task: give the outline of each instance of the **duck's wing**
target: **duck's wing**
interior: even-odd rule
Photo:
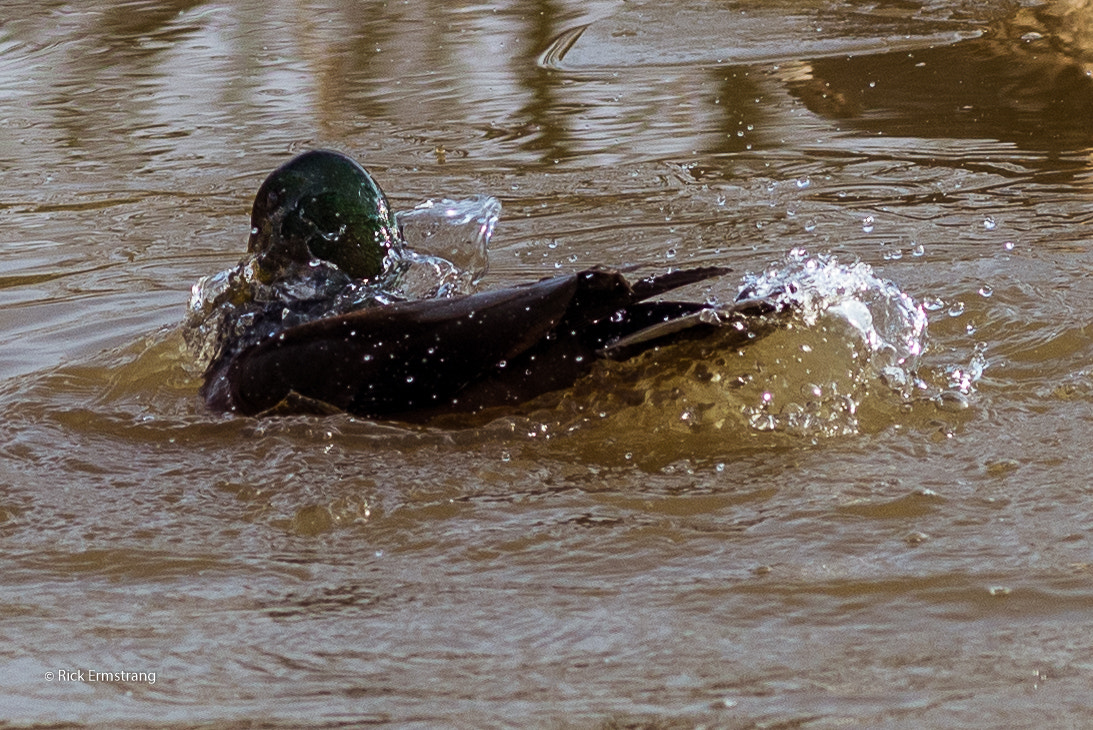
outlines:
[[[660,346],[686,339],[706,337],[716,333],[720,347],[737,347],[767,334],[779,326],[781,307],[773,301],[756,299],[717,307],[701,302],[640,301],[688,284],[692,284],[725,273],[725,269],[711,268],[675,272],[630,284],[617,271],[593,270],[576,274],[576,288],[571,304],[550,334],[484,377],[476,379],[458,395],[461,408],[468,410],[500,405],[514,405],[544,393],[569,387],[590,371],[595,360],[603,358],[622,360]]]
[[[291,395],[358,414],[377,416],[446,408],[465,385],[508,360],[516,357],[544,338],[564,316],[578,287],[576,274],[530,284],[460,297],[397,303],[320,320],[294,327],[240,353],[217,377],[226,377],[227,402],[216,405],[245,414],[257,414],[275,407]]]

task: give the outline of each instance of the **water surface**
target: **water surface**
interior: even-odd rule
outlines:
[[[0,31],[0,535],[1,717],[18,726],[38,722],[102,726],[321,727],[370,723],[426,727],[1081,726],[1093,712],[1091,423],[1093,166],[1091,12],[1082,2],[1002,8],[984,2],[806,3],[513,2],[465,6],[417,1],[379,5],[323,0],[313,2],[7,3]],[[663,361],[602,368],[573,389],[497,418],[421,427],[334,417],[220,418],[202,409],[179,329],[193,282],[236,263],[245,247],[250,199],[266,173],[295,152],[322,145],[360,158],[402,210],[428,198],[494,195],[503,203],[484,287],[609,263],[659,271],[686,265],[729,265],[736,272],[697,297],[731,297],[745,275],[784,266],[793,251],[865,266],[922,306],[930,324],[914,373],[923,386],[902,395],[841,360],[854,337],[830,322],[785,332],[745,354],[685,348]],[[793,417],[825,362],[849,370],[851,411],[824,400],[839,428],[818,428]],[[155,672],[155,680],[58,680],[58,671]],[[709,385],[728,372],[749,376],[732,392]]]

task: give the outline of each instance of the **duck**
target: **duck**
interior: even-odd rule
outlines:
[[[635,279],[619,268],[596,267],[516,285],[452,295],[403,300],[384,293],[405,257],[406,245],[387,197],[365,168],[345,153],[322,149],[301,153],[268,174],[254,198],[245,269],[248,286],[228,286],[212,308],[221,317],[215,350],[205,371],[201,395],[211,411],[250,417],[289,412],[347,413],[362,418],[425,422],[437,416],[518,406],[547,393],[571,387],[603,360],[626,360],[683,340],[719,335],[719,347],[740,347],[772,331],[785,307],[774,297],[741,297],[727,304],[661,299],[673,290],[726,275],[731,269],[719,266],[696,267]],[[316,296],[296,296],[285,302],[268,293],[316,280],[340,282],[336,297],[314,285],[304,288]],[[330,306],[333,300],[345,302],[347,290],[354,293],[351,306]]]

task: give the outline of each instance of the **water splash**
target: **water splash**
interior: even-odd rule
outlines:
[[[915,371],[926,344],[927,320],[924,308],[892,282],[878,277],[869,265],[862,262],[842,263],[831,255],[813,255],[795,248],[786,258],[761,273],[747,276],[741,289],[741,297],[771,297],[788,305],[796,313],[787,327],[756,346],[742,372],[734,375],[737,386],[733,395],[749,427],[761,431],[784,431],[815,437],[847,434],[859,431],[862,407],[871,405],[872,395],[879,389],[893,393],[899,401],[917,397],[921,383]]]
[[[880,279],[866,262],[843,264],[831,255],[810,256],[804,249],[792,249],[784,263],[775,264],[759,275],[747,275],[741,289],[742,295],[779,298],[795,310],[803,324],[813,328],[825,317],[836,317],[848,324],[861,340],[871,366],[892,387],[902,390],[911,382],[916,364],[925,347],[927,324],[925,309],[891,281]]]
[[[461,272],[461,284],[468,288],[476,285],[488,271],[488,244],[501,212],[501,204],[495,197],[482,195],[455,201],[447,199],[425,201],[411,210],[395,213],[408,247],[418,254],[440,258],[450,263]]]

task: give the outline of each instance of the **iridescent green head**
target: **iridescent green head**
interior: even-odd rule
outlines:
[[[356,280],[374,278],[383,272],[385,259],[390,251],[401,246],[399,230],[385,195],[365,169],[349,157],[335,151],[317,150],[301,154],[278,168],[268,176],[257,193],[252,210],[252,228],[248,250],[256,255],[260,269],[274,275],[293,262],[304,263],[317,259],[331,263]]]

